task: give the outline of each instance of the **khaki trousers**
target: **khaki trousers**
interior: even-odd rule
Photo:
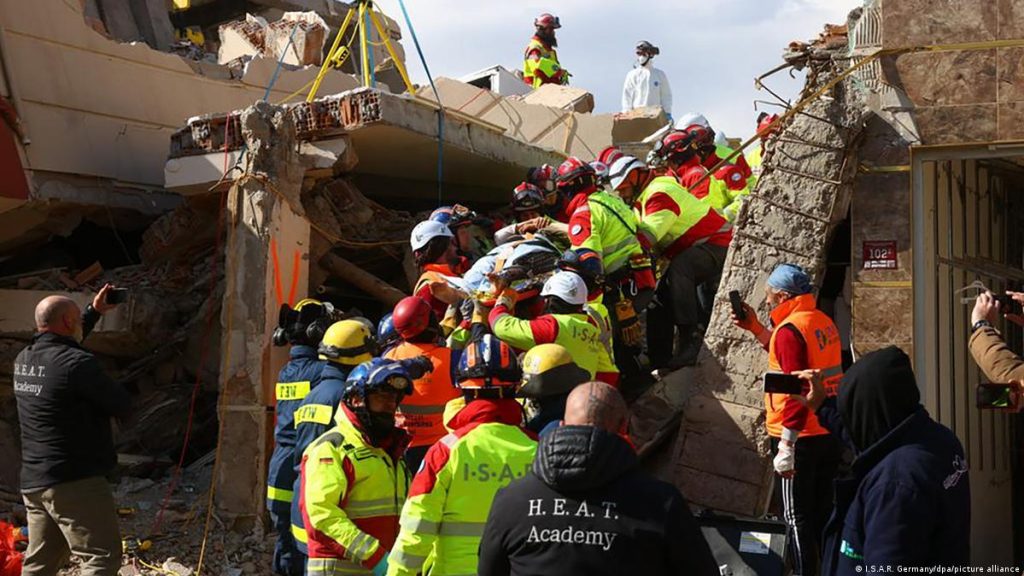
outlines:
[[[121,566],[121,541],[115,504],[109,485],[104,477],[92,477],[60,484],[38,491],[23,494],[27,515],[29,545],[24,558],[22,576],[54,576],[73,554],[81,558],[81,576],[115,576]]]

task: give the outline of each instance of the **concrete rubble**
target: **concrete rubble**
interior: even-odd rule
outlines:
[[[329,29],[323,18],[312,12],[287,12],[277,21],[269,23],[262,17],[247,14],[245,19],[223,24],[219,29],[220,45],[217,58],[218,63],[224,65],[239,65],[250,59],[261,55],[292,66],[318,66],[323,63],[325,45]]]

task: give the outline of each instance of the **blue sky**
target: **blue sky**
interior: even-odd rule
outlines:
[[[815,38],[825,23],[842,23],[860,0],[622,0],[404,0],[433,75],[456,77],[499,63],[510,69],[521,66],[523,49],[532,33],[532,19],[539,13],[550,12],[560,17],[563,26],[558,32],[560,62],[573,74],[572,83],[595,94],[596,112],[618,112],[623,79],[634,62],[633,48],[638,40],[648,40],[662,50],[654,64],[665,71],[673,88],[675,116],[691,111],[704,113],[716,128],[735,138],[751,136],[757,114],[753,106],[754,99],[772,99],[767,93],[755,91],[753,79],[781,63],[783,48],[791,41]],[[377,5],[402,24],[408,64],[415,83],[427,81],[396,0],[378,0]],[[804,81],[800,74],[793,80],[783,71],[765,83],[786,98],[794,97]],[[776,106],[762,109],[778,111]]]

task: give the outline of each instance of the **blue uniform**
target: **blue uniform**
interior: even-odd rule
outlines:
[[[352,367],[330,362],[323,369],[320,383],[302,402],[295,414],[295,422],[296,438],[294,448],[294,458],[292,464],[294,472],[294,493],[296,497],[292,500],[290,514],[291,532],[294,537],[296,547],[303,555],[307,554],[306,533],[297,495],[300,487],[298,474],[304,450],[319,437],[334,426],[334,418],[347,387],[345,382]]]
[[[290,360],[281,371],[275,388],[276,406],[275,445],[268,467],[267,494],[268,508],[273,526],[279,535],[275,547],[273,568],[276,573],[290,576],[303,573],[304,565],[302,557],[297,552],[290,526],[291,507],[296,479],[295,461],[296,432],[294,421],[295,412],[310,392],[319,386],[325,362],[318,359],[317,349],[309,346],[294,345],[290,351]]]

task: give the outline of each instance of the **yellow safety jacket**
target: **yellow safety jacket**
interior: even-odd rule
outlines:
[[[619,198],[603,190],[591,194],[585,203],[575,210],[570,219],[570,237],[573,246],[591,249],[601,254],[602,262],[606,275],[611,276],[629,264],[631,258],[644,256],[644,251],[636,235],[639,224],[636,214]],[[578,227],[583,225],[589,220],[590,232],[581,242]]]
[[[468,403],[450,423],[455,430],[429,449],[420,472],[414,478],[401,518],[401,532],[389,559],[388,576],[413,576],[421,572],[430,557],[433,563],[429,572],[430,576],[477,575],[479,544],[494,496],[514,479],[522,478],[530,469],[536,449],[535,437],[521,427],[523,414],[521,405],[514,399],[491,400],[477,399]]]
[[[392,547],[397,536],[399,515],[407,495],[409,475],[401,456],[408,442],[408,436],[398,428],[386,443],[387,449],[371,444],[356,424],[356,417],[343,405],[336,415],[336,426],[324,434],[308,447],[304,454],[301,469],[300,504],[305,525],[309,560],[307,566],[308,576],[369,575]]]
[[[564,84],[566,81],[566,77],[559,63],[556,50],[547,46],[535,35],[530,41],[524,53],[523,78],[525,83],[535,88],[545,83],[553,83],[558,82]],[[535,60],[530,58],[530,54],[535,51],[539,53],[539,59]],[[539,70],[544,76],[538,75]],[[546,80],[545,76],[551,80]]]

